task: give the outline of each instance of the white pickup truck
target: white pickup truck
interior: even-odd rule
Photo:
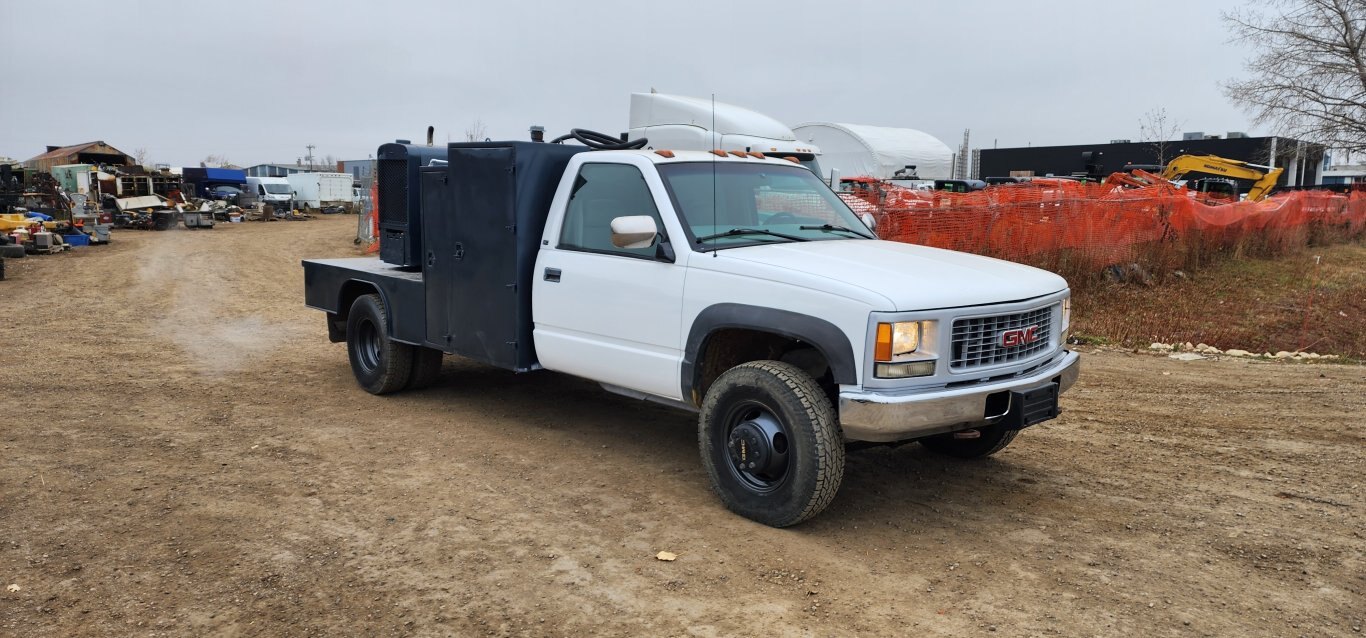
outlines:
[[[352,369],[362,388],[377,395],[429,384],[437,377],[443,354],[456,354],[521,372],[545,369],[594,380],[612,392],[698,412],[699,449],[713,488],[730,510],[770,526],[792,526],[821,512],[841,484],[847,443],[919,441],[931,450],[961,457],[987,456],[1005,447],[1020,429],[1058,415],[1058,398],[1078,377],[1078,355],[1066,349],[1070,294],[1064,279],[1036,268],[967,254],[880,240],[815,174],[791,161],[738,151],[597,150],[577,145],[493,142],[450,144],[441,163],[428,161],[440,152],[411,146],[408,162],[382,146],[379,185],[380,219],[408,215],[409,233],[420,233],[420,269],[365,258],[305,260],[306,304],[326,312],[330,339],[348,342]]]

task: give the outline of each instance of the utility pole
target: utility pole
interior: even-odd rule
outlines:
[[[310,144],[306,145],[306,147],[308,149],[308,153],[305,157],[309,170],[312,170],[314,167],[314,161],[313,150],[317,146]]]

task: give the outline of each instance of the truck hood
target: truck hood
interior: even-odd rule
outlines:
[[[1033,267],[982,256],[890,241],[872,240],[820,240],[805,242],[760,245],[719,250],[717,255],[728,259],[703,259],[701,263],[737,261],[726,270],[740,271],[740,263],[752,264],[766,270],[801,272],[812,282],[824,280],[827,293],[841,294],[841,287],[858,287],[887,300],[893,306],[885,310],[910,311],[1012,302],[1055,293],[1067,288],[1067,282],[1058,275]],[[770,271],[765,277],[775,278]]]

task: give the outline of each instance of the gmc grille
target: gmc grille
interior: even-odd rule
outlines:
[[[395,224],[406,227],[408,220],[408,204],[407,159],[379,159],[377,169],[378,195],[378,206],[379,222],[384,223]]]
[[[985,317],[958,319],[953,322],[952,347],[950,370],[961,371],[1022,361],[1048,349],[1052,335],[1052,316],[1057,303],[1042,308],[1016,313]]]

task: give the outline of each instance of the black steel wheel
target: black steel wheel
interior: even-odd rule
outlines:
[[[372,394],[385,394],[402,389],[408,384],[412,368],[413,346],[393,341],[389,338],[388,319],[386,310],[378,294],[369,294],[358,297],[352,304],[347,320],[347,336],[348,353],[353,373],[361,387]]]
[[[728,509],[753,520],[775,527],[789,527],[817,515],[832,501],[843,477],[844,443],[833,406],[814,378],[795,366],[777,361],[759,361],[742,364],[722,374],[707,391],[699,419],[699,448],[712,486]]]
[[[953,434],[938,435],[917,440],[921,445],[937,453],[964,459],[984,458],[1002,450],[1014,440],[1020,430],[1003,428],[999,426],[978,427],[978,438],[955,438]]]

